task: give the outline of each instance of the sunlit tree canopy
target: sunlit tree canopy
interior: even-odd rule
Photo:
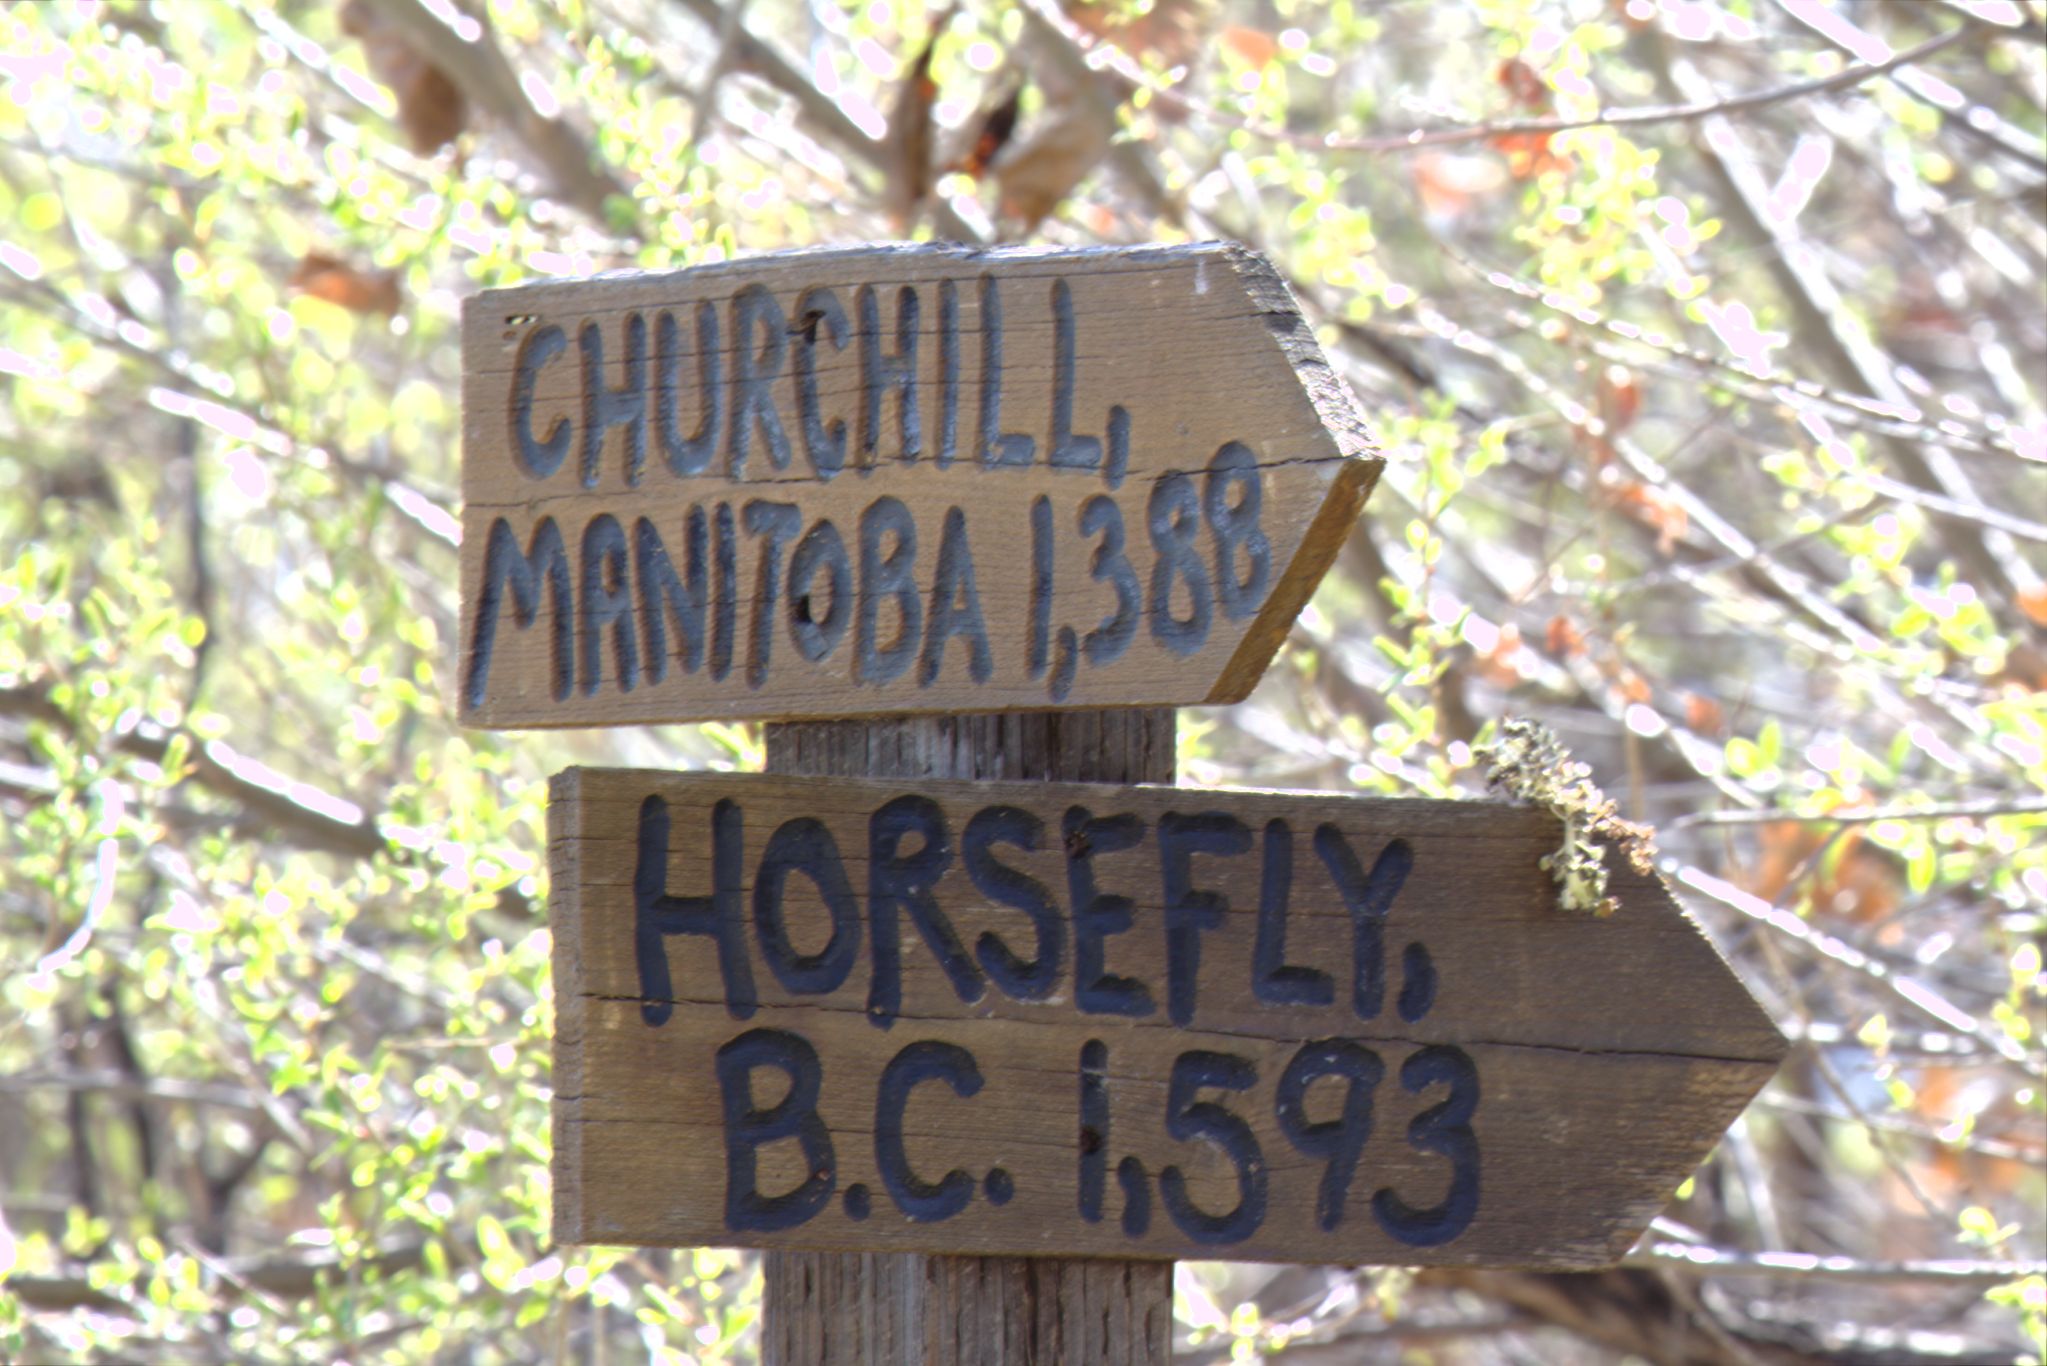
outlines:
[[[888,0],[53,0],[0,7],[0,1356],[28,1362],[717,1362],[755,1359],[761,1284],[750,1253],[555,1245],[548,1224],[550,1001],[545,776],[568,763],[755,768],[762,732],[739,725],[498,734],[454,726],[461,299],[481,288],[625,268],[676,269],[780,248],[909,238],[1078,245],[1235,239],[1264,253],[1287,280],[1389,457],[1361,524],[1250,701],[1180,713],[1181,782],[1487,799],[1484,750],[1510,715],[1543,721],[1632,820],[1654,826],[1661,872],[1794,1046],[1785,1066],[1616,1270],[1583,1275],[1182,1264],[1175,1328],[1183,1361],[1994,1362],[2047,1355],[2047,6],[2037,0]]]

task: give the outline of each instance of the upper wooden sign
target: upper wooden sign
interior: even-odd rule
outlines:
[[[1618,1259],[1774,1070],[1785,1041],[1656,879],[1614,869],[1620,912],[1606,920],[1562,910],[1541,858],[1559,845],[1558,823],[1540,810],[1492,805],[1109,786],[860,780],[571,770],[555,778],[549,808],[556,994],[554,1233],[562,1242],[1355,1263],[1593,1267]]]
[[[1255,254],[1230,245],[1058,252],[893,246],[773,255],[699,269],[485,291],[464,305],[464,525],[458,711],[466,724],[502,728],[1237,701],[1251,689],[1339,548],[1382,464],[1280,278]]]

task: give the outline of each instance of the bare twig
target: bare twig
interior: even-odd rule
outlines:
[[[1354,138],[1289,136],[1288,140],[1323,150],[1374,153],[1385,153],[1508,137],[1551,134],[1595,127],[1632,127],[1655,124],[1687,122],[1750,111],[1806,97],[1848,89],[1918,61],[1959,41],[1969,30],[1960,27],[1877,62],[1856,63],[1828,77],[1800,81],[1749,94],[1698,100],[1679,105],[1603,109],[1592,115],[1575,118],[1522,119],[1413,130],[1405,134]]]
[[[1916,822],[1954,818],[1980,818],[2047,813],[2047,799],[2018,798],[1941,804],[1917,807],[1895,806],[1807,813],[1775,808],[1732,811],[1701,812],[1679,817],[1668,825],[1673,830],[1696,825],[1745,825],[1783,821],[1843,824],[1864,824],[1888,821]]]
[[[1899,73],[1898,84],[1917,99],[1939,110],[1957,130],[2038,171],[2047,172],[2047,154],[2043,154],[2036,139],[1998,117],[1992,110],[1973,103],[1952,86],[1920,72],[1903,71]],[[1778,0],[1778,7],[1796,21],[1848,55],[1880,60],[1888,45],[1852,23],[1821,0]]]
[[[1628,1256],[1626,1265],[1649,1266],[1697,1275],[1753,1275],[1779,1279],[1819,1278],[1866,1282],[1899,1282],[1922,1281],[1991,1286],[2047,1273],[2047,1261],[1984,1261],[1961,1259],[1874,1261],[1780,1251],[1750,1253],[1675,1242],[1654,1242]]]

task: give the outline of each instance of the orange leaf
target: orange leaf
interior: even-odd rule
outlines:
[[[1529,179],[1552,169],[1567,169],[1570,161],[1549,150],[1550,133],[1497,133],[1487,141],[1507,158],[1509,174],[1518,179]]]
[[[1669,555],[1689,529],[1689,519],[1685,509],[1669,495],[1656,487],[1634,480],[1626,480],[1617,487],[1613,496],[1615,503],[1656,532],[1658,553]]]
[[[1631,371],[1619,364],[1607,366],[1601,378],[1598,392],[1600,413],[1610,435],[1618,435],[1632,425],[1639,411],[1641,400],[1640,388]]]
[[[356,313],[395,315],[402,304],[397,270],[363,271],[336,257],[320,251],[309,251],[296,268],[288,281],[289,287]]]
[[[1425,212],[1442,217],[1455,217],[1469,207],[1476,198],[1491,193],[1507,182],[1496,161],[1482,155],[1458,155],[1424,150],[1411,158],[1411,171]]]
[[[1275,59],[1279,50],[1276,37],[1263,31],[1238,25],[1223,27],[1217,36],[1223,46],[1233,52],[1247,64],[1262,70]]]
[[[1477,674],[1487,682],[1504,690],[1513,688],[1524,680],[1514,660],[1522,645],[1519,627],[1513,623],[1508,623],[1501,628],[1493,648],[1477,659]]]
[[[1547,652],[1554,657],[1563,658],[1574,657],[1583,653],[1585,639],[1581,630],[1565,615],[1559,614],[1550,619],[1545,630],[1545,644]]]
[[[2022,613],[2034,624],[2047,627],[2047,585],[2037,585],[2018,594],[2017,603]]]
[[[1724,712],[1719,703],[1710,697],[1696,693],[1686,692],[1684,696],[1684,710],[1686,725],[1693,732],[1704,736],[1717,737],[1724,734],[1726,725]]]

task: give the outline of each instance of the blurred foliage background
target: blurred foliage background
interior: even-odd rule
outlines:
[[[1509,712],[1547,721],[1658,839],[1671,884],[1797,1045],[1784,1070],[1617,1271],[1576,1277],[1185,1265],[1178,1288],[1185,1360],[1749,1363],[2039,1360],[2047,1327],[2042,931],[2047,897],[2047,9],[2037,0],[968,0],[942,12],[908,0],[55,0],[0,8],[0,1349],[31,1362],[714,1362],[752,1358],[759,1282],[738,1253],[554,1247],[546,1225],[549,983],[542,779],[568,761],[750,767],[759,733],[722,726],[526,736],[458,732],[451,724],[459,299],[474,288],[621,267],[674,268],[785,246],[906,236],[1083,243],[1239,238],[1285,272],[1386,444],[1391,467],[1343,558],[1250,703],[1182,714],[1183,781],[1479,796],[1486,734]]]

